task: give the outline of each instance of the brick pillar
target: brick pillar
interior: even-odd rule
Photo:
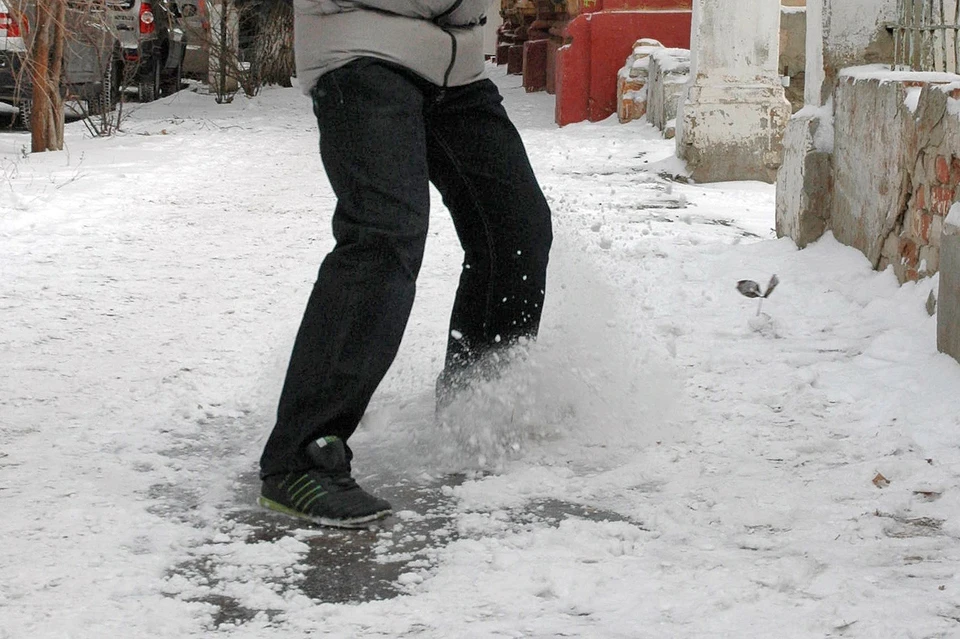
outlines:
[[[557,51],[560,45],[552,39],[547,41],[546,83],[546,92],[552,95],[556,93],[556,61]]]
[[[523,58],[523,85],[527,92],[543,91],[547,85],[547,56],[548,40],[542,39],[540,40],[531,40],[524,43]]]
[[[521,75],[523,71],[523,52],[524,48],[523,44],[515,44],[510,46],[508,52],[507,73],[513,75]]]
[[[694,4],[691,51],[691,83],[686,89],[677,129],[677,155],[686,160],[695,180],[702,182],[734,180],[758,180],[773,182],[781,162],[783,132],[792,112],[778,73],[780,3],[773,0],[746,3],[741,0],[696,0]]]

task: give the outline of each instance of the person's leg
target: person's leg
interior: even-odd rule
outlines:
[[[521,139],[501,104],[502,98],[493,83],[486,79],[463,87],[449,88],[431,98],[426,110],[427,140],[430,176],[450,211],[465,253],[459,286],[452,314],[444,371],[440,378],[439,393],[444,393],[443,385],[460,386],[459,376],[490,352],[537,335],[543,306],[547,264],[552,238],[550,211],[529,162]]]
[[[312,462],[306,451],[307,444],[322,436],[336,436],[345,442],[354,431],[376,389],[396,355],[414,299],[416,277],[419,271],[428,227],[429,200],[422,90],[407,74],[368,58],[322,76],[314,93],[314,108],[319,122],[321,158],[338,201],[332,224],[336,246],[323,262],[297,336],[279,404],[277,422],[261,457],[261,477],[311,468]]]

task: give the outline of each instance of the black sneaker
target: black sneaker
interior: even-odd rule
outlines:
[[[344,443],[339,437],[324,437],[309,445],[307,451],[315,465],[314,469],[270,476],[264,479],[258,503],[263,507],[322,525],[345,528],[358,528],[391,514],[391,507],[389,503],[364,491],[352,477]]]

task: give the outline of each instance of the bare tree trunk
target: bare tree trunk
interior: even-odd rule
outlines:
[[[50,70],[51,104],[51,116],[50,139],[57,150],[62,150],[64,142],[64,117],[63,100],[59,89],[63,72],[63,66],[65,58],[66,32],[66,12],[67,4],[66,0],[55,0],[55,21],[53,27],[53,51]]]
[[[63,104],[60,89],[65,39],[65,25],[66,0],[38,0],[36,22],[31,50],[31,76],[33,87],[33,97],[31,131],[31,146],[33,152],[56,150],[62,150],[64,121]]]
[[[260,29],[258,34],[256,59],[259,64],[260,85],[274,84],[290,88],[295,68],[293,49],[293,7],[291,3],[280,0],[271,3],[269,10],[260,16]]]
[[[219,46],[218,81],[218,101],[225,98],[227,91],[226,63],[228,35],[227,36],[228,14],[228,0],[221,0],[221,6],[220,17]]]
[[[33,88],[33,99],[31,119],[31,141],[32,151],[37,152],[48,150],[47,139],[47,120],[49,116],[48,93],[46,85],[49,72],[51,29],[50,30],[51,14],[50,0],[38,0],[36,21],[31,52],[31,80]]]

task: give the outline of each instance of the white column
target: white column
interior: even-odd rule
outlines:
[[[782,135],[791,113],[778,72],[780,13],[780,0],[694,0],[691,42],[691,81],[686,89],[678,121],[677,154],[687,162],[695,180],[702,182],[734,180],[759,180],[774,182],[780,164]]]
[[[503,20],[499,12],[500,8],[500,4],[499,0],[490,0],[488,3],[489,7],[487,13],[487,22],[484,28],[484,54],[488,56],[492,56],[496,54],[497,44],[497,33],[498,29],[502,24]]]

